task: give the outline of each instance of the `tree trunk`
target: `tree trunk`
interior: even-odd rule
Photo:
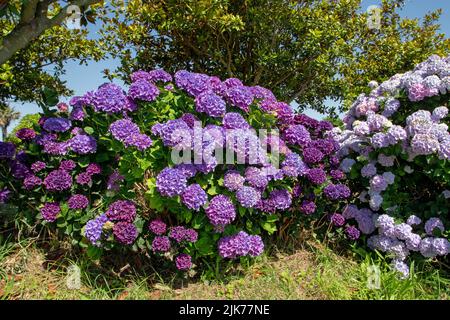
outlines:
[[[2,141],[5,141],[7,137],[7,126],[3,126],[1,127],[2,135]]]

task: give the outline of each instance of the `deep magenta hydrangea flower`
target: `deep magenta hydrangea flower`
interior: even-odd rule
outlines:
[[[136,216],[136,208],[135,204],[131,201],[127,200],[118,200],[110,204],[106,213],[108,219],[112,221],[124,221],[129,223],[133,222]]]
[[[158,235],[162,235],[166,232],[167,228],[167,226],[162,220],[158,219],[154,220],[149,223],[149,230],[155,234]]]
[[[169,237],[165,236],[157,236],[153,239],[152,244],[152,250],[155,252],[166,252],[170,250],[171,246]]]
[[[186,254],[179,254],[175,259],[176,268],[179,270],[185,271],[190,269],[192,266],[192,258],[190,255]]]
[[[181,199],[183,204],[190,209],[197,211],[199,211],[202,206],[206,203],[208,198],[206,193],[201,187],[199,184],[191,184],[185,189],[181,195]]]
[[[23,184],[25,188],[25,189],[30,190],[34,189],[36,187],[41,185],[42,184],[42,180],[38,177],[33,175],[29,175],[24,179]]]
[[[102,169],[100,165],[96,163],[90,163],[86,169],[86,173],[90,175],[96,175],[101,173],[102,171]]]
[[[307,215],[309,215],[315,212],[316,210],[316,205],[313,201],[307,200],[303,200],[300,206],[300,211]]]
[[[315,164],[320,162],[324,158],[324,154],[318,149],[313,147],[308,147],[303,149],[303,157],[306,163],[311,164]]]
[[[41,209],[41,214],[44,219],[45,220],[49,222],[53,222],[56,220],[57,216],[61,211],[61,209],[59,203],[55,202],[48,202],[44,204],[44,205]]]
[[[360,232],[356,227],[352,226],[348,226],[345,228],[345,232],[347,236],[350,240],[357,240],[360,236]]]
[[[45,163],[41,161],[37,161],[31,165],[31,170],[35,173],[37,173],[45,169],[46,167],[46,163]]]
[[[76,180],[77,183],[81,185],[89,185],[92,181],[92,179],[91,175],[86,172],[84,172],[77,175]]]
[[[44,184],[45,188],[49,191],[58,192],[64,191],[70,189],[72,185],[72,177],[66,172],[68,171],[58,169],[51,172],[50,172],[44,180]]]
[[[69,172],[76,168],[76,163],[72,160],[62,160],[60,164],[59,169],[67,171],[69,171]]]
[[[21,128],[23,129],[19,129],[16,133],[16,137],[22,140],[23,141],[30,141],[36,137],[36,133],[33,129],[29,128]]]
[[[205,211],[207,216],[211,223],[215,226],[224,226],[232,222],[236,217],[236,211],[232,201],[228,196],[222,195],[215,195],[211,200],[208,206]]]
[[[330,218],[330,219],[334,226],[339,227],[344,225],[345,223],[345,217],[341,214],[337,213],[333,213]]]
[[[79,194],[75,194],[70,197],[68,201],[68,205],[70,209],[77,210],[85,209],[89,204],[89,202],[88,198],[84,195]]]
[[[123,244],[130,245],[135,241],[138,235],[138,232],[136,227],[133,223],[122,221],[114,224],[113,231],[113,233],[118,242]]]

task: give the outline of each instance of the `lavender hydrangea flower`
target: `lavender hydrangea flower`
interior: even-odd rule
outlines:
[[[84,229],[84,234],[87,239],[95,246],[99,246],[99,242],[101,238],[104,224],[107,222],[107,218],[105,214],[102,214],[96,218],[88,221]]]
[[[68,203],[69,208],[75,210],[80,210],[84,209],[89,205],[89,201],[87,197],[83,195],[79,194],[74,194],[76,195],[73,195],[69,198]]]
[[[207,216],[211,223],[215,226],[223,226],[228,224],[232,222],[236,217],[236,211],[232,201],[228,196],[222,195],[215,195],[211,200],[208,206],[205,211]]]
[[[62,160],[59,167],[60,170],[64,170],[69,172],[76,168],[76,163],[72,160]]]
[[[138,235],[138,232],[136,226],[132,223],[122,221],[114,224],[113,231],[113,233],[118,242],[122,244],[131,245],[136,239]]]
[[[252,236],[243,231],[241,231],[234,235],[221,238],[218,243],[218,248],[220,256],[224,258],[233,259],[243,256],[249,255],[254,256],[260,255],[264,248],[263,242],[259,236]]]
[[[56,191],[62,191],[70,189],[72,185],[72,177],[66,172],[68,171],[58,169],[51,172],[50,172],[44,180],[44,185],[47,190],[55,192]]]
[[[186,205],[187,208],[197,211],[199,211],[202,206],[206,204],[208,198],[206,193],[201,187],[199,184],[192,184],[187,187],[186,188],[181,195],[181,199],[182,203]]]
[[[340,165],[340,168],[343,172],[348,173],[350,172],[352,167],[356,162],[354,159],[348,158],[344,158],[346,159],[343,159]]]
[[[55,202],[46,202],[40,211],[42,216],[45,220],[49,222],[53,222],[56,221],[57,216],[61,211],[61,209],[59,203]]]
[[[158,219],[154,220],[149,223],[149,230],[155,234],[158,235],[162,235],[166,232],[167,228],[167,226],[162,220]]]
[[[255,206],[259,201],[261,198],[261,194],[257,190],[252,187],[246,186],[242,186],[242,187],[238,189],[236,193],[236,197],[239,202],[243,207],[247,208],[251,208]]]
[[[391,263],[391,268],[397,272],[398,272],[401,278],[404,279],[408,278],[410,273],[408,265],[404,262],[398,259],[394,259]]]
[[[371,139],[371,145],[375,148],[377,149],[387,147],[389,144],[389,140],[386,134],[380,132],[374,134]]]
[[[368,164],[362,167],[361,172],[361,176],[367,178],[369,178],[375,175],[376,175],[377,171],[376,166],[372,163],[368,163]]]
[[[427,221],[425,224],[425,230],[428,235],[432,235],[435,228],[439,229],[443,233],[445,229],[443,224],[441,220],[438,218],[433,217],[428,220]]]
[[[287,154],[285,159],[282,163],[282,169],[283,171],[286,175],[296,177],[300,175],[302,176],[306,174],[308,170],[308,166],[303,162],[300,156],[296,153],[292,152],[292,153]]]
[[[418,217],[414,215],[410,215],[412,216],[409,216],[406,223],[410,225],[417,225],[421,224],[422,220]]]
[[[268,179],[267,177],[261,169],[254,167],[248,167],[245,172],[245,180],[252,186],[260,190],[261,190],[265,189],[268,184]]]
[[[189,255],[184,253],[179,255],[175,258],[175,264],[177,269],[183,271],[189,270],[192,266],[192,257]]]
[[[383,166],[386,167],[392,167],[396,158],[395,156],[387,156],[381,153],[378,156],[378,163]]]
[[[160,194],[164,196],[171,197],[179,195],[186,189],[187,185],[187,181],[186,177],[183,172],[177,169],[171,168],[164,168],[158,175],[156,179],[156,186]]]
[[[370,187],[373,192],[378,192],[378,193],[385,190],[388,186],[388,184],[386,180],[384,179],[382,175],[376,175],[370,179]]]
[[[160,93],[158,87],[151,83],[147,81],[143,80],[137,80],[130,85],[129,89],[128,94],[131,98],[150,102],[155,100]]]
[[[244,185],[245,179],[239,172],[234,170],[229,170],[231,171],[226,172],[224,176],[224,187],[231,191],[236,191]]]

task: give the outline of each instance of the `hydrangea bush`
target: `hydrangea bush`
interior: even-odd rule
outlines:
[[[216,77],[181,70],[171,75],[162,70],[133,72],[127,93],[114,83],[104,84],[96,90],[71,99],[68,105],[60,103],[55,111],[46,110],[34,128],[23,128],[15,133],[21,144],[0,143],[1,176],[0,202],[18,206],[18,214],[30,225],[43,225],[62,237],[69,237],[73,244],[85,247],[94,255],[115,248],[129,248],[167,259],[179,270],[188,270],[205,259],[226,260],[260,256],[268,241],[288,226],[298,226],[298,222],[323,218],[343,230],[351,241],[358,240],[362,226],[345,221],[339,208],[351,196],[337,153],[339,145],[329,133],[334,128],[328,121],[318,121],[301,114],[296,114],[288,104],[278,101],[270,90],[257,86],[245,86],[239,79],[231,78],[223,81]]]
[[[428,60],[418,65],[412,71],[396,75],[379,85],[374,82],[368,83],[372,90],[369,95],[361,94],[344,118],[345,130],[334,128],[331,135],[340,141],[341,148],[338,154],[342,160],[341,169],[349,175],[353,192],[357,192],[354,203],[344,211],[344,218],[357,221],[366,237],[368,247],[385,253],[392,258],[392,266],[406,277],[409,273],[408,260],[427,258],[437,258],[447,255],[450,250],[450,244],[448,240],[450,233],[449,209],[450,205],[450,136],[448,127],[450,120],[448,113],[450,94],[450,57],[431,56]]]

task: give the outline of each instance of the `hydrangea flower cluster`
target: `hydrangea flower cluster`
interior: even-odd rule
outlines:
[[[413,257],[420,255],[425,258],[440,256],[448,253],[448,240],[443,236],[435,238],[434,233],[448,231],[448,220],[445,216],[449,204],[443,193],[450,185],[450,139],[448,109],[450,90],[450,57],[444,58],[433,55],[410,71],[403,74],[398,74],[381,84],[371,83],[370,94],[360,94],[344,118],[345,130],[334,128],[329,135],[339,141],[340,147],[338,154],[342,160],[341,169],[352,177],[353,185],[351,189],[359,193],[355,200],[362,209],[353,208],[347,209],[347,216],[352,217],[362,210],[369,210],[373,212],[371,220],[378,216],[376,231],[371,221],[368,231],[379,233],[369,238],[369,247],[385,252],[393,257],[392,266],[404,276],[408,276],[409,268],[405,262],[411,251],[417,252]],[[436,214],[436,210],[442,214],[442,219],[432,218]],[[426,221],[425,225],[421,225],[422,221]]]

